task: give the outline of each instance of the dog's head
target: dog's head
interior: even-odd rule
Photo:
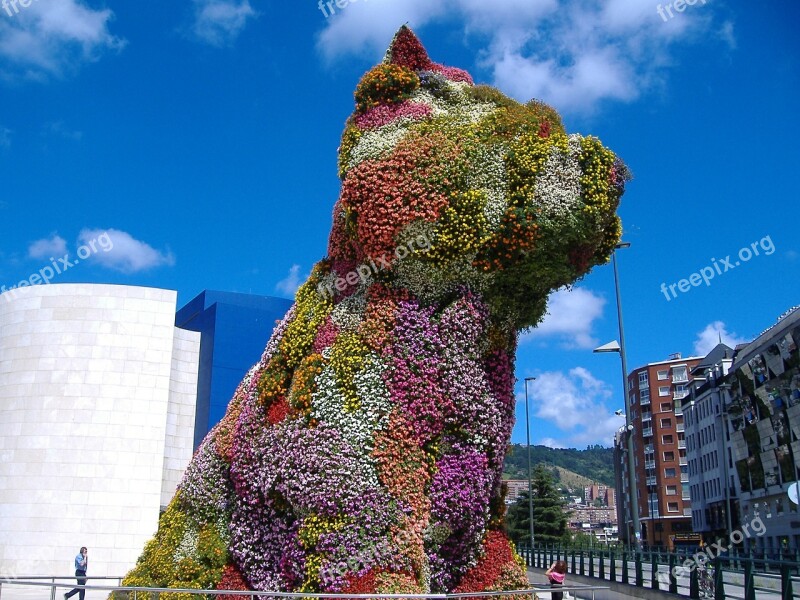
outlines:
[[[438,302],[467,288],[482,294],[497,317],[518,329],[535,325],[544,314],[547,296],[555,289],[575,282],[595,265],[607,262],[622,230],[615,212],[629,174],[623,163],[594,138],[566,134],[558,113],[538,100],[521,105],[490,86],[475,85],[467,72],[433,63],[414,34],[403,26],[391,44],[383,63],[366,73],[355,91],[356,111],[348,121],[339,151],[339,170],[343,182],[330,237],[325,285],[339,296],[349,295],[377,280],[407,289],[425,302]]]

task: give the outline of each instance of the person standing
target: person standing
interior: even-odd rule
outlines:
[[[75,558],[75,574],[78,585],[85,585],[87,580],[86,575],[88,564],[88,551],[86,547],[81,547],[79,552]],[[75,594],[79,592],[79,600],[84,600],[86,590],[83,588],[75,588],[69,592],[64,594],[64,599],[66,600]]]
[[[560,588],[563,584],[568,566],[564,560],[559,560],[552,563],[550,567],[545,574],[548,578],[550,582],[551,588]],[[552,591],[551,596],[552,600],[563,600],[563,592],[557,591]]]

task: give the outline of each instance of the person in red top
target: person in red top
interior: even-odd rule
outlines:
[[[559,560],[552,563],[550,567],[545,574],[548,578],[550,582],[551,588],[560,588],[563,584],[567,569],[567,565],[565,561]],[[563,600],[563,593],[559,591],[552,591],[551,596],[552,600]]]

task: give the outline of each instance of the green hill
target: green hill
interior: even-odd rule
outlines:
[[[613,462],[613,449],[597,446],[588,446],[585,450],[567,449],[555,449],[543,446],[531,446],[531,458],[533,466],[542,463],[550,467],[556,479],[571,487],[575,485],[588,485],[588,482],[595,482],[613,487],[615,484]],[[527,479],[528,474],[527,455],[527,446],[520,444],[512,444],[506,457],[504,465],[504,477],[508,479]],[[582,483],[580,478],[574,479],[573,475],[586,478],[587,483]]]

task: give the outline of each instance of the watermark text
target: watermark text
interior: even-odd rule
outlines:
[[[693,287],[697,287],[704,283],[708,287],[716,276],[721,275],[760,255],[760,251],[763,251],[764,255],[769,256],[775,252],[775,246],[769,235],[740,249],[737,254],[738,260],[731,259],[731,254],[719,260],[710,258],[712,265],[703,267],[697,272],[691,274],[688,278],[682,279],[675,283],[670,284],[662,283],[660,289],[668,301],[678,297],[678,292],[686,293]]]

